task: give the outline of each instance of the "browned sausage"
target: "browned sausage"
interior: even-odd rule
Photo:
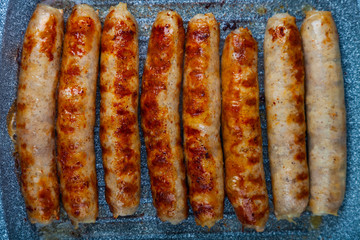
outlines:
[[[179,102],[182,74],[183,60],[183,51],[185,34],[181,17],[175,11],[162,11],[157,16],[153,26],[149,42],[147,57],[143,76],[141,100],[141,105],[142,127],[144,133],[147,152],[147,159],[151,184],[153,200],[159,218],[163,221],[168,221],[173,224],[176,224],[187,218],[188,211],[187,200],[187,191],[185,181],[185,170],[180,131]]]
[[[339,47],[339,41],[336,26],[330,12],[316,11],[311,11],[306,13],[306,17],[301,29],[304,49],[306,76],[306,106],[307,114],[309,161],[310,173],[310,209],[314,215],[324,215],[329,214],[336,215],[344,199],[346,179],[346,115],[344,95],[344,83],[341,65],[341,59]]]
[[[63,205],[70,219],[77,228],[78,222],[85,223],[95,222],[98,212],[98,202],[97,183],[95,165],[94,140],[95,109],[96,85],[98,66],[101,26],[98,14],[89,6],[84,4],[75,6],[67,22],[67,30],[65,35],[58,98],[57,140],[58,158],[58,167],[60,175],[60,186]]]
[[[100,123],[100,136],[105,174],[106,192],[106,200],[115,219],[119,216],[131,215],[137,210],[140,200],[140,144],[137,112],[138,114],[138,90],[139,86],[138,69],[139,62],[138,51],[138,31],[136,21],[132,14],[128,11],[126,3],[119,3],[116,7],[111,7],[104,24],[101,43],[101,68],[100,82],[101,100]]]
[[[55,94],[59,76],[61,49],[63,34],[63,11],[43,4],[39,4],[33,14],[28,26],[24,39],[18,90],[16,123],[17,127],[16,131],[21,170],[21,182],[22,190],[30,222],[37,223],[47,224],[51,222],[55,219],[59,219],[59,188],[56,173],[55,150]]]
[[[268,197],[263,166],[262,149],[262,140],[259,110],[259,93],[257,67],[257,57],[258,51],[256,42],[248,29],[240,28],[228,34],[225,43],[222,58],[222,127],[225,161],[225,184],[227,196],[232,204],[239,219],[245,227],[253,228],[257,231],[263,231],[269,215]]]
[[[264,45],[265,79],[265,90],[267,121],[268,143],[269,156],[270,162],[275,214],[278,219],[286,219],[290,220],[295,217],[299,217],[306,207],[308,203],[309,191],[309,184],[308,169],[306,157],[305,132],[306,130],[304,106],[304,68],[300,34],[295,22],[295,18],[286,13],[284,14],[277,14],[268,20],[265,36]]]
[[[189,193],[190,201],[195,217],[196,223],[202,226],[212,227],[215,223],[223,217],[224,191],[223,166],[222,151],[220,139],[220,125],[221,105],[219,49],[219,25],[212,13],[206,14],[199,14],[195,16],[190,20],[186,39],[183,96],[183,109],[184,143],[185,155],[187,166],[187,174],[189,186]]]

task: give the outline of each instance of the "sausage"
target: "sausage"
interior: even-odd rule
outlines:
[[[324,215],[329,214],[336,215],[344,199],[346,175],[346,115],[344,95],[344,83],[341,65],[341,59],[339,47],[339,41],[335,23],[330,12],[316,11],[308,11],[301,28],[301,32],[303,41],[306,75],[306,103],[308,135],[309,162],[310,172],[310,209],[314,215]]]
[[[17,104],[16,124],[17,146],[20,159],[21,175],[21,186],[29,219],[31,223],[49,224],[54,220],[59,218],[59,188],[56,169],[55,154],[55,95],[60,68],[60,62],[63,33],[63,11],[43,4],[38,4],[30,20],[24,39],[19,80]]]
[[[259,232],[263,231],[267,220],[269,216],[268,196],[266,186],[262,154],[262,140],[259,109],[259,91],[257,69],[257,57],[258,51],[256,42],[247,28],[239,28],[228,35],[226,39],[222,56],[221,68],[222,76],[222,128],[225,163],[225,186],[227,195],[239,219],[242,223],[244,227],[253,228]]]
[[[111,7],[104,24],[101,43],[100,80],[101,103],[100,116],[100,137],[105,175],[106,191],[105,189],[106,200],[114,217],[130,215],[135,213],[138,207],[140,200],[140,142],[138,124],[138,90],[139,86],[138,69],[139,62],[138,43],[138,30],[137,23],[132,14],[128,11],[126,3],[119,3],[116,7]]]
[[[98,212],[98,200],[94,145],[95,104],[100,40],[101,26],[98,14],[89,5],[81,4],[74,7],[67,23],[67,30],[65,35],[58,95],[57,141],[58,159],[58,168],[60,180],[60,187],[63,205],[72,223],[77,227],[78,223],[90,223],[95,222]]]
[[[277,14],[270,18],[267,23],[264,44],[265,82],[265,92],[267,121],[268,147],[271,172],[274,206],[277,219],[286,219],[290,221],[295,217],[299,217],[306,207],[308,203],[309,189],[309,176],[306,155],[306,148],[305,139],[306,129],[304,107],[304,71],[303,58],[300,33],[295,23],[295,18],[286,13],[284,14]]]
[[[185,169],[182,144],[181,142],[179,104],[183,65],[183,52],[185,33],[184,34],[183,22],[179,14],[173,11],[161,11],[157,16],[152,28],[144,71],[142,84],[141,105],[142,128],[144,134],[147,153],[147,158],[154,206],[156,208],[158,217],[163,221],[168,221],[173,224],[177,224],[186,219],[188,214],[187,197],[187,190],[185,180]]]
[[[183,111],[184,145],[190,201],[195,217],[195,220],[198,225],[211,227],[219,220],[223,218],[224,196],[224,180],[222,152],[220,137],[220,125],[221,105],[219,49],[219,25],[212,13],[195,15],[189,22],[186,39],[183,93]]]

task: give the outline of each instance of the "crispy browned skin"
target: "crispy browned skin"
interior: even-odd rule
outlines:
[[[142,128],[144,133],[147,152],[147,158],[154,204],[157,210],[158,217],[163,221],[168,221],[173,224],[176,224],[187,218],[188,211],[187,200],[187,191],[185,181],[185,170],[180,131],[179,100],[181,84],[183,64],[183,51],[185,34],[181,17],[175,11],[163,11],[158,14],[153,26],[149,42],[147,57],[143,76],[141,100]]]
[[[269,215],[268,197],[263,167],[261,127],[259,113],[259,93],[257,67],[257,57],[258,51],[256,42],[248,29],[240,28],[230,33],[226,38],[222,58],[222,127],[225,161],[225,184],[227,196],[232,204],[239,219],[244,227],[257,229],[255,231],[263,231]]]
[[[93,131],[95,120],[95,103],[100,39],[101,27],[99,18],[94,9],[87,5],[77,5],[74,8],[67,22],[67,30],[65,35],[64,42],[58,100],[58,110],[57,129],[58,137],[57,141],[58,157],[58,168],[60,175],[60,186],[63,204],[66,211],[76,228],[79,222],[84,223],[95,222],[98,212],[98,204],[97,183],[95,165],[94,140]]]
[[[189,186],[189,193],[190,201],[195,217],[196,223],[202,226],[212,227],[215,223],[223,217],[224,185],[222,152],[220,138],[220,125],[221,101],[219,63],[219,26],[213,14],[210,13],[205,15],[199,14],[193,17],[189,22],[186,40],[186,45],[183,96],[183,109],[184,143],[185,155],[187,166],[187,174]]]
[[[47,224],[59,218],[59,191],[58,180],[56,174],[55,151],[55,94],[59,76],[61,49],[63,34],[63,11],[43,4],[39,4],[33,14],[28,26],[24,39],[18,91],[16,120],[17,126],[16,132],[21,171],[21,182],[22,190],[30,222],[35,223]]]
[[[275,210],[275,214],[278,219],[286,219],[290,220],[295,217],[299,217],[306,207],[308,203],[309,191],[309,182],[308,169],[306,155],[305,134],[306,130],[304,106],[304,68],[300,33],[295,22],[295,18],[287,14],[277,14],[268,20],[264,42],[265,86],[266,107],[267,117],[268,147],[271,170],[272,184]]]
[[[138,90],[139,86],[138,71],[139,58],[138,55],[138,32],[136,20],[127,9],[126,4],[120,2],[119,6],[111,7],[104,24],[101,43],[101,68],[100,84],[101,98],[100,121],[100,138],[102,149],[106,188],[105,194],[107,202],[114,217],[129,215],[133,214],[137,210],[140,200],[140,144],[137,113],[138,111]]]
[[[306,106],[307,114],[309,161],[310,173],[310,209],[314,215],[324,215],[329,214],[336,215],[344,199],[346,180],[346,115],[344,95],[344,83],[341,65],[341,59],[338,36],[336,26],[330,12],[318,11],[311,11],[306,13],[306,17],[301,29],[304,49],[306,76]]]

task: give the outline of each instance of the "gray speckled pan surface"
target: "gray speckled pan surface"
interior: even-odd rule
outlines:
[[[140,207],[135,216],[113,219],[104,197],[104,182],[98,133],[99,119],[99,111],[97,111],[97,123],[95,131],[97,167],[100,207],[98,221],[94,224],[82,225],[75,231],[63,210],[60,220],[46,227],[32,225],[27,221],[23,200],[20,193],[13,153],[13,147],[6,130],[6,115],[16,96],[18,64],[17,59],[20,52],[25,29],[38,1],[0,0],[0,6],[0,85],[0,148],[1,152],[0,161],[0,239],[71,239],[75,238],[92,239],[152,239],[185,238],[210,239],[229,238],[264,239],[360,239],[360,79],[360,0],[274,0],[270,1],[260,0],[244,0],[240,1],[210,0],[193,1],[189,0],[172,0],[168,1],[154,0],[141,0],[127,1],[129,10],[135,15],[139,24],[140,32],[140,77],[142,72],[147,49],[147,43],[152,24],[158,11],[166,9],[176,10],[183,18],[185,25],[195,13],[213,12],[221,25],[221,50],[224,39],[231,30],[241,26],[250,28],[259,44],[259,76],[261,97],[260,108],[264,143],[264,160],[268,190],[271,194],[271,185],[267,150],[263,79],[264,75],[262,46],[266,20],[275,13],[287,11],[296,17],[299,27],[304,17],[304,10],[314,7],[319,10],[327,10],[332,12],[339,31],[346,96],[348,143],[347,189],[344,202],[338,217],[330,216],[323,217],[322,222],[319,228],[312,227],[310,213],[306,212],[293,223],[283,221],[276,221],[271,203],[271,214],[263,234],[248,230],[243,231],[228,200],[225,201],[224,218],[210,230],[196,226],[192,212],[186,221],[176,226],[164,223],[157,219],[151,196],[144,143],[142,137],[142,187]],[[104,1],[86,0],[49,0],[49,4],[65,9],[65,18],[69,15],[71,7],[76,3],[87,3],[99,10],[102,22],[111,5],[116,5],[119,1],[109,0]],[[99,101],[97,101],[97,110],[99,110]]]

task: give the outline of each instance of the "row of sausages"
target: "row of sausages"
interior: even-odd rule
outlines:
[[[21,185],[30,222],[47,224],[59,218],[59,191],[65,209],[73,224],[95,222],[98,212],[98,198],[94,146],[95,103],[99,53],[100,57],[100,90],[101,96],[100,133],[106,188],[106,200],[115,218],[136,213],[140,200],[140,144],[138,124],[139,60],[137,22],[124,3],[110,8],[101,33],[101,25],[97,12],[88,5],[75,5],[67,23],[66,32],[63,42],[63,11],[46,5],[38,5],[29,23],[24,40],[18,91],[16,125],[17,143],[21,166]],[[188,217],[188,195],[198,225],[211,227],[223,217],[224,197],[226,193],[244,227],[253,228],[257,231],[263,231],[269,215],[269,206],[263,166],[262,138],[259,113],[258,58],[257,43],[248,29],[240,28],[230,33],[226,38],[222,56],[220,77],[219,36],[219,25],[212,13],[195,15],[189,22],[186,36],[181,17],[175,11],[162,11],[157,16],[152,28],[142,82],[142,93],[140,98],[141,124],[145,139],[153,202],[160,220],[176,224]],[[337,31],[330,12],[310,11],[301,28],[302,39],[293,17],[287,14],[277,14],[268,20],[264,44],[266,113],[273,196],[276,218],[290,220],[300,215],[308,205],[310,193],[310,209],[315,215],[332,214],[336,215],[344,197],[346,172],[346,141],[344,91]],[[181,87],[183,91],[183,142],[181,137],[179,107]],[[308,128],[308,155],[306,151],[306,121]],[[305,113],[305,68],[306,72],[306,118]],[[221,144],[220,128],[222,128],[223,148]],[[223,154],[225,165],[225,178],[223,168]],[[55,138],[55,119],[57,138]]]

